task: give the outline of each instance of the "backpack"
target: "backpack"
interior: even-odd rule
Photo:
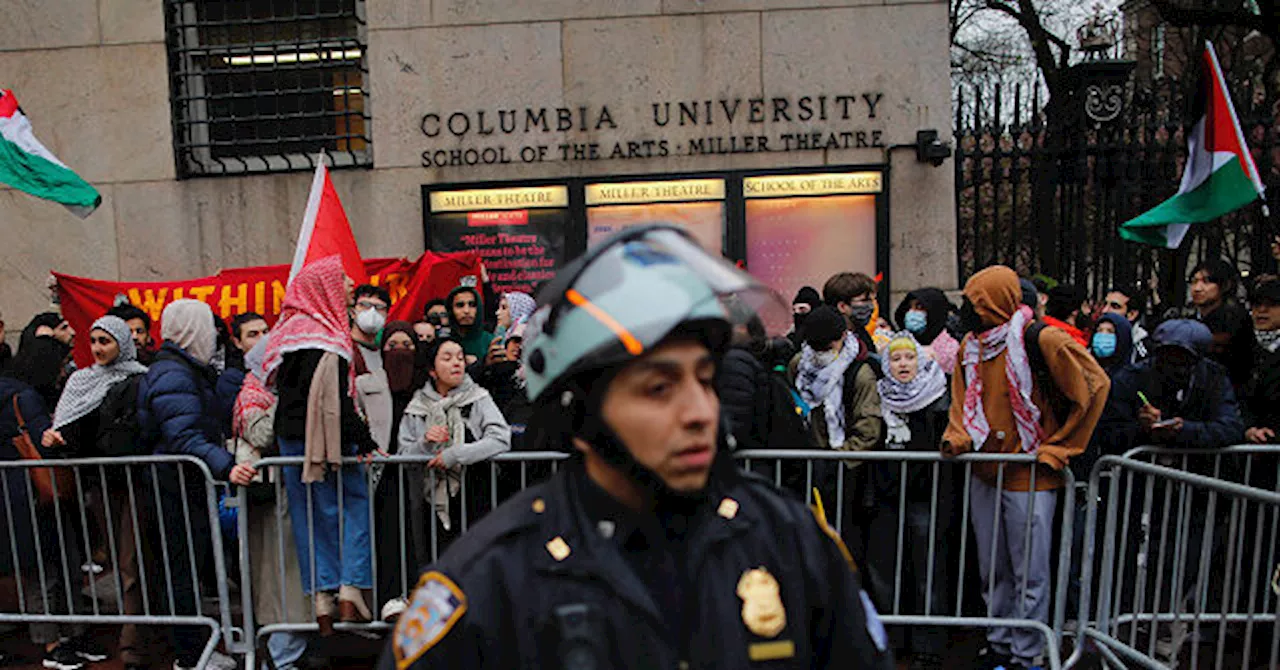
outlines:
[[[1042,331],[1050,326],[1042,321],[1036,320],[1029,324],[1024,332],[1024,342],[1029,365],[1033,374],[1035,386],[1043,390],[1048,403],[1059,425],[1064,424],[1069,416],[1071,409],[1071,404],[1058,388],[1056,383],[1053,379],[1039,342]]]
[[[116,383],[109,388],[98,411],[100,419],[97,441],[97,450],[101,456],[110,457],[144,455],[151,451],[146,446],[138,413],[140,387],[145,374],[138,374]]]
[[[818,446],[811,429],[810,420],[811,407],[804,400],[788,379],[785,369],[780,366],[766,373],[768,410],[766,414],[767,420],[766,430],[767,440],[764,448],[773,449],[817,449]]]

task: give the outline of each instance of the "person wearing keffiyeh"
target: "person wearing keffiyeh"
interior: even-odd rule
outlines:
[[[993,617],[1048,621],[1051,546],[1057,489],[1063,486],[1062,472],[1072,456],[1083,453],[1103,411],[1111,382],[1089,352],[1058,328],[1046,327],[1039,331],[1038,345],[1047,370],[1032,370],[1025,334],[1035,314],[1021,303],[1022,293],[1017,274],[1010,268],[995,265],[974,275],[966,284],[960,318],[971,330],[962,343],[958,368],[951,385],[951,409],[941,448],[944,454],[955,455],[970,452],[1036,455],[1037,464],[973,463],[970,485],[970,504],[982,575],[986,592]],[[1013,668],[1032,668],[1044,650],[1044,639],[1030,630],[999,627],[988,629],[989,658]],[[993,553],[993,534],[1005,529]],[[1030,554],[1022,553],[1029,543]]]
[[[363,465],[341,465],[341,458],[372,453],[379,448],[355,406],[354,347],[350,332],[348,310],[353,300],[354,284],[344,273],[340,257],[336,255],[308,263],[288,285],[279,320],[271,332],[262,366],[269,385],[276,389],[279,397],[274,426],[282,457],[304,456],[304,465],[283,468],[304,590],[314,597],[315,612],[321,635],[331,635],[333,621],[366,622],[373,617],[364,591],[372,588],[368,489]]]
[[[919,615],[932,611],[947,600],[955,582],[952,568],[958,561],[957,547],[953,540],[956,523],[955,465],[921,462],[902,467],[903,463],[880,462],[868,465],[870,484],[875,493],[875,504],[869,509],[867,525],[870,538],[894,538],[902,527],[903,541],[868,541],[865,571],[877,609]],[[947,424],[950,398],[946,373],[909,331],[892,334],[882,358],[883,377],[877,382],[886,426],[886,450],[935,451]],[[950,640],[946,627],[922,626],[893,630],[894,645],[912,656],[911,668],[940,668]],[[901,589],[894,589],[894,575],[898,565],[902,565]]]

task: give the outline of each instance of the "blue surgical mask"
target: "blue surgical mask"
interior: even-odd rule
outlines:
[[[927,313],[917,310],[912,310],[907,312],[904,318],[904,327],[910,332],[917,335],[925,331],[928,324]]]
[[[1103,359],[1112,357],[1116,353],[1117,338],[1115,333],[1100,332],[1094,334],[1092,340],[1092,348],[1093,352],[1097,358]]]

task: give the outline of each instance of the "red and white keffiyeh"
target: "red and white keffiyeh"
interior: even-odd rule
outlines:
[[[269,385],[274,384],[274,374],[281,364],[284,354],[297,351],[316,349],[334,353],[350,363],[354,356],[347,309],[348,302],[341,256],[333,255],[307,264],[288,285],[279,320],[271,331],[263,367]],[[353,394],[356,386],[352,382],[348,387]],[[349,371],[354,372],[354,368],[349,365]]]
[[[975,450],[981,450],[990,433],[990,428],[983,403],[983,384],[979,369],[981,363],[995,358],[1007,351],[1005,370],[1010,390],[1009,398],[1023,450],[1034,455],[1042,441],[1041,412],[1032,399],[1034,381],[1026,351],[1024,337],[1026,326],[1035,318],[1032,310],[1024,304],[1008,322],[979,334],[973,334],[965,340],[962,363],[965,375],[966,389],[963,410],[964,425],[973,442]]]

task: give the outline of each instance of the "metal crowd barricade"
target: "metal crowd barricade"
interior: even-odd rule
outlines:
[[[819,472],[827,465],[844,474],[847,462],[860,462],[863,468],[878,466],[891,477],[905,478],[922,467],[930,481],[928,541],[924,580],[930,580],[923,608],[915,608],[906,592],[913,585],[904,579],[909,551],[905,515],[897,516],[892,566],[879,566],[886,579],[884,620],[889,625],[1027,629],[1043,636],[1048,667],[1059,668],[1059,634],[1065,614],[1064,592],[1071,546],[1069,540],[1062,543],[1057,559],[1056,584],[1048,585],[1054,607],[1049,622],[994,617],[989,604],[984,614],[965,587],[972,562],[968,562],[971,482],[975,465],[995,464],[998,471],[997,489],[1002,488],[1007,466],[1035,463],[1033,455],[972,454],[954,458],[923,452],[742,451],[733,455],[744,468],[757,470],[769,464],[775,465],[773,479],[811,502],[813,487],[824,488]],[[369,490],[367,508],[372,573],[371,606],[374,622],[365,624],[336,624],[334,629],[369,636],[385,632],[390,627],[378,620],[381,607],[396,596],[410,596],[420,572],[476,521],[476,515],[499,505],[503,500],[549,476],[568,455],[560,452],[511,452],[469,468],[456,480],[443,479],[440,471],[427,468],[430,456],[377,458],[371,467],[346,458],[344,468],[356,468]],[[247,654],[247,667],[253,667],[267,636],[279,632],[317,631],[310,599],[301,591],[316,591],[315,569],[306,590],[298,574],[291,574],[289,560],[316,566],[317,521],[312,503],[304,504],[292,515],[281,499],[291,495],[283,477],[296,477],[303,458],[271,457],[256,464],[269,482],[259,485],[273,491],[272,502],[257,500],[248,488],[237,489],[234,505],[239,508],[240,574],[245,643],[235,648]],[[844,475],[829,481],[833,486],[822,502],[837,531],[845,531],[857,485]],[[958,576],[940,601],[932,600],[934,571],[953,559],[958,561]],[[255,590],[260,583],[288,584],[295,581],[297,590],[289,595],[283,587],[270,595],[273,614],[264,622],[254,609],[266,605]],[[275,528],[267,542],[276,549],[268,559],[250,549],[254,524],[268,524]],[[939,494],[938,483],[948,468],[955,479],[958,498],[949,500]],[[444,528],[445,509],[426,493],[449,490],[451,528]],[[945,531],[960,551],[953,555],[933,549]],[[332,475],[324,485],[336,487],[336,500],[342,500],[350,484]],[[1072,514],[1063,514],[1063,528],[1045,530],[1070,539]],[[908,489],[900,484],[894,501],[882,501],[887,506],[906,504]],[[991,534],[993,555],[1007,541],[1003,531]],[[958,509],[957,522],[945,529],[939,520]],[[303,518],[303,527],[284,531],[284,520]],[[312,489],[298,481],[292,490],[313,499]],[[307,542],[308,551],[296,552],[297,539]],[[1030,497],[1058,494],[1053,490],[1029,493]],[[339,513],[339,537],[348,518]],[[1024,541],[1030,546],[1030,517]],[[1067,487],[1071,486],[1070,472],[1063,472]],[[1024,577],[1020,592],[1029,588]],[[793,478],[784,477],[789,465]]]
[[[1075,667],[1086,654],[1096,653],[1114,667],[1176,667],[1185,660],[1193,667],[1280,668],[1280,555],[1276,552],[1280,520],[1280,447],[1252,445],[1213,451],[1143,447],[1121,456],[1105,456],[1095,467],[1090,480],[1085,535],[1079,641],[1066,667]],[[1100,557],[1096,543],[1104,543]],[[1106,496],[1100,496],[1105,479]]]
[[[204,462],[188,456],[142,456],[136,457],[0,461],[0,568],[0,584],[12,583],[12,590],[0,595],[0,623],[57,626],[54,635],[64,635],[62,628],[107,625],[140,626],[160,634],[156,627],[199,627],[210,631],[198,663],[204,666],[227,631],[234,631],[222,539],[218,529],[217,486]],[[208,585],[210,576],[216,580],[216,604],[207,607],[201,598],[201,584]],[[32,479],[33,472],[49,474],[52,496],[43,497]],[[166,528],[166,520],[182,519],[182,529]],[[96,565],[95,553],[106,556],[109,566]]]

